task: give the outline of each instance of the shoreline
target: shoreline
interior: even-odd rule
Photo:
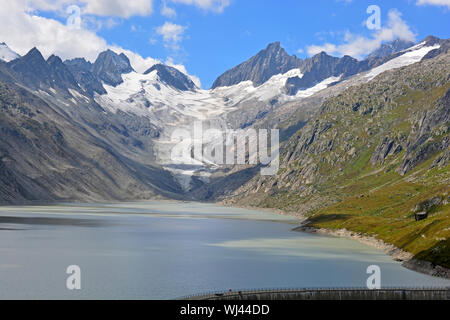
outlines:
[[[352,239],[364,244],[381,250],[395,261],[401,262],[403,267],[410,270],[420,273],[439,278],[450,279],[450,269],[438,265],[434,266],[431,262],[414,259],[414,255],[382,240],[344,229],[333,230],[329,229],[321,229],[305,226],[300,226],[292,230],[294,231],[322,235],[326,235],[344,238]]]
[[[439,278],[450,279],[450,269],[438,265],[434,266],[431,262],[414,259],[414,255],[395,246],[395,245],[387,243],[380,239],[355,232],[345,229],[331,229],[308,227],[308,218],[302,214],[298,213],[288,212],[279,209],[263,208],[247,206],[227,204],[221,202],[217,204],[219,205],[245,209],[266,211],[286,216],[292,216],[298,219],[301,225],[291,230],[298,232],[302,232],[312,234],[345,238],[357,241],[371,247],[374,247],[381,250],[395,261],[400,262],[404,268],[420,273]]]

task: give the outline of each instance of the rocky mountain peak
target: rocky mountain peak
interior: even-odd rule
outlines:
[[[40,63],[44,62],[45,64],[45,60],[42,55],[40,51],[35,47],[33,47],[22,59],[23,61],[34,62],[32,61]]]
[[[78,88],[78,85],[76,79],[68,68],[63,62],[60,57],[53,55],[48,58],[47,63],[50,67],[51,71],[50,75],[52,81],[55,85],[64,89],[67,88]]]
[[[47,63],[50,65],[56,65],[63,64],[63,63],[60,57],[59,57],[55,55],[51,55],[47,60]]]
[[[76,59],[66,60],[64,63],[68,66],[76,68],[80,70],[87,71],[91,71],[92,67],[92,63],[88,61],[87,62],[85,58],[74,58]]]
[[[100,54],[95,62],[92,67],[92,72],[96,75],[105,83],[112,86],[117,86],[123,82],[121,75],[134,71],[132,67],[128,58],[123,53],[119,55],[111,50],[109,49],[101,53]]]
[[[64,63],[70,71],[74,76],[80,87],[91,96],[93,97],[96,93],[101,95],[107,93],[103,86],[101,80],[92,72],[93,66],[92,62],[87,61],[83,58],[74,58],[76,59],[66,60]]]
[[[283,49],[280,42],[275,42],[270,44],[263,50],[245,62],[235,67],[221,75],[214,83],[212,88],[234,85],[244,81],[252,81],[255,86],[261,85],[275,75],[285,73],[301,66],[303,61],[295,56],[296,55],[291,56]]]
[[[26,55],[19,59],[9,62],[8,65],[17,76],[28,86],[35,88],[40,88],[40,83],[47,82],[50,78],[50,68],[40,52],[37,48],[32,48]]]
[[[367,59],[382,58],[407,49],[413,46],[414,46],[415,43],[413,42],[400,39],[396,39],[396,40],[384,44],[379,48],[367,56]]]
[[[423,42],[425,42],[428,46],[432,46],[437,44],[441,44],[443,41],[443,40],[434,36],[427,36],[429,37],[425,38]]]
[[[146,71],[144,74],[148,74],[156,70],[159,77],[160,81],[179,90],[184,91],[194,90],[196,86],[190,78],[175,68],[166,65],[160,64],[156,64]]]
[[[326,52],[322,52],[304,61],[302,68],[303,77],[294,77],[287,80],[286,87],[287,93],[294,96],[300,90],[304,90],[310,88],[324,80],[332,77],[336,77],[340,76],[344,77],[356,74],[361,68],[360,63],[355,59],[349,56],[345,56],[341,58],[330,56]]]

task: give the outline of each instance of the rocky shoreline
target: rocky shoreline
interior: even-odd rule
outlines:
[[[365,235],[344,229],[337,230],[325,229],[320,229],[309,227],[304,224],[292,230],[296,231],[322,235],[327,235],[352,239],[369,246],[377,248],[384,251],[388,255],[392,257],[395,261],[402,262],[402,266],[411,270],[421,273],[436,277],[450,279],[450,269],[440,266],[435,266],[430,262],[414,259],[414,255],[399,248],[374,237],[365,236]]]
[[[355,240],[366,245],[377,248],[384,251],[388,255],[395,261],[402,262],[402,266],[413,271],[440,278],[450,279],[450,269],[440,266],[435,266],[430,262],[414,259],[414,255],[399,248],[374,237],[366,236],[362,234],[345,229],[336,230],[321,228],[319,229],[308,226],[308,218],[299,213],[292,213],[277,209],[252,207],[251,206],[231,205],[228,203],[219,203],[219,205],[236,207],[253,210],[258,210],[275,213],[282,215],[293,216],[297,218],[301,224],[300,226],[293,229],[293,231],[308,233],[312,234],[325,235],[339,237],[343,237]]]

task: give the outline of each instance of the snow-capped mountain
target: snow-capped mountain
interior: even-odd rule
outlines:
[[[227,71],[219,77],[213,84],[212,88],[234,85],[244,81],[251,81],[256,86],[260,85],[269,80],[273,76],[279,74],[283,74],[293,69],[301,67],[303,61],[295,56],[289,56],[285,50],[281,46],[280,42],[276,42],[270,44],[263,50],[245,62]]]
[[[0,43],[0,60],[2,60],[6,62],[9,62],[16,59],[20,58],[20,56],[15,52],[8,47],[6,43],[2,42],[4,43]]]
[[[342,90],[353,83],[369,81],[382,72],[412,64],[419,61],[428,53],[439,48],[439,44],[430,45],[424,42],[403,52],[394,58],[367,70],[369,63],[359,61],[350,57],[336,58],[323,53],[305,61],[299,68],[298,58],[288,56],[278,43],[270,45],[247,62],[233,69],[217,80],[213,89],[207,90],[197,89],[190,79],[174,68],[162,65],[155,65],[143,74],[133,72],[122,75],[123,83],[113,86],[104,84],[107,94],[96,95],[95,101],[110,113],[124,112],[147,118],[153,124],[161,130],[155,146],[156,158],[158,163],[178,176],[186,190],[190,189],[190,178],[195,171],[204,172],[209,165],[193,159],[196,165],[192,166],[192,161],[187,161],[186,165],[173,165],[170,152],[174,145],[171,136],[175,130],[184,129],[190,132],[195,121],[201,121],[206,128],[215,128],[223,130],[227,128],[238,129],[249,125],[262,117],[270,117],[272,113],[286,105],[299,102],[343,81]],[[270,66],[281,62],[282,67],[274,68]],[[271,71],[276,74],[263,81]],[[248,81],[238,81],[238,74]],[[230,82],[234,84],[228,86],[218,85]],[[259,69],[261,65],[269,66],[263,70]],[[291,90],[295,85],[296,91]]]
[[[106,161],[113,163],[116,171],[109,173],[103,171],[97,179],[103,183],[99,197],[115,198],[117,194],[147,194],[142,190],[151,190],[150,194],[183,194],[207,182],[207,177],[219,168],[192,155],[183,163],[173,163],[171,151],[175,143],[172,134],[178,130],[192,132],[194,122],[201,122],[204,129],[240,129],[254,126],[259,127],[276,128],[287,123],[293,128],[285,131],[293,133],[316,112],[327,98],[338,95],[349,87],[371,81],[382,72],[406,66],[448,51],[449,41],[429,37],[421,43],[408,49],[387,56],[361,61],[348,57],[337,58],[321,53],[309,59],[303,60],[288,55],[279,43],[272,44],[249,60],[227,72],[217,80],[212,89],[204,90],[197,87],[188,76],[176,69],[162,64],[154,65],[142,74],[135,71],[126,56],[109,50],[100,54],[96,61],[92,63],[80,58],[62,62],[60,58],[52,56],[46,60],[36,47],[24,56],[0,65],[0,79],[10,86],[21,85],[16,91],[25,90],[39,101],[36,105],[43,105],[40,110],[52,110],[51,118],[56,121],[51,139],[58,141],[64,136],[71,151],[78,150],[79,141],[88,141],[80,151],[85,162],[85,169],[93,170],[99,166],[95,163]],[[78,189],[96,193],[95,184],[72,168],[78,168],[70,159],[64,159],[62,167],[58,167],[53,160],[51,167],[56,165],[58,172],[66,172],[60,179],[65,180],[68,170],[77,178],[87,182]],[[24,165],[23,172],[30,176],[42,176],[43,172],[35,172],[36,167]],[[56,149],[44,159],[53,159],[55,151],[63,159],[69,152]],[[27,114],[34,117],[42,111],[31,109]],[[29,148],[39,155],[39,144]],[[44,129],[35,130],[32,137],[41,135]],[[14,117],[9,120],[13,129],[17,126]],[[185,148],[192,148],[194,141],[189,141]],[[19,149],[5,146],[4,151],[12,150]],[[65,191],[53,191],[64,197]],[[56,183],[53,187],[58,190],[60,184]],[[35,125],[26,125],[31,131]],[[128,185],[119,182],[128,181]],[[67,190],[67,195],[74,192]]]
[[[295,96],[299,91],[303,91],[308,89],[332,78],[340,78],[340,80],[344,80],[356,75],[380,66],[406,52],[409,48],[414,47],[414,43],[400,40],[385,44],[380,48],[372,53],[366,59],[359,61],[349,56],[345,56],[341,58],[329,56],[325,51],[305,60],[300,59],[295,56],[289,56],[281,46],[279,42],[271,44],[269,46],[247,61],[235,67],[221,75],[213,84],[213,88],[224,87],[231,86],[242,82],[251,81],[255,87],[262,85],[276,75],[284,74],[294,69],[299,69],[302,76],[294,75],[287,80],[286,85],[286,92],[290,95]],[[433,37],[428,37],[424,42],[424,46],[431,47],[441,45],[441,40]]]

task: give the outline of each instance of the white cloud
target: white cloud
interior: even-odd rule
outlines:
[[[146,66],[151,67],[157,60],[150,58],[143,58],[139,54],[123,49],[118,46],[111,46],[103,39],[90,30],[82,29],[77,30],[69,27],[55,20],[42,17],[27,12],[29,7],[29,1],[20,0],[2,2],[2,10],[0,10],[0,40],[5,42],[13,49],[17,52],[22,55],[26,54],[31,48],[36,47],[40,50],[45,57],[55,54],[59,56],[63,59],[69,59],[79,57],[83,57],[92,62],[96,59],[99,53],[109,48],[119,53],[124,52],[130,59],[130,61],[136,71],[146,71]]]
[[[167,2],[165,1],[164,0],[162,6],[161,11],[161,15],[162,15],[168,18],[175,18],[177,15],[176,10],[172,8],[167,6]]]
[[[387,26],[378,31],[375,31],[371,38],[365,37],[347,32],[345,36],[344,43],[338,45],[330,43],[326,43],[322,45],[312,45],[307,48],[308,55],[314,55],[323,51],[327,52],[329,54],[342,56],[343,55],[348,55],[359,59],[379,48],[383,42],[392,41],[398,38],[404,40],[415,41],[416,36],[405,21],[401,17],[401,13],[395,9],[391,9],[388,14],[388,21]]]
[[[63,7],[71,5],[75,3],[78,3],[78,0],[26,0],[25,2],[28,9],[31,10],[57,11],[62,11]]]
[[[115,16],[124,18],[128,18],[135,15],[144,16],[150,15],[153,11],[153,0],[134,0],[130,1],[116,0],[81,0],[81,3],[85,3],[85,7],[83,9],[84,13],[97,15],[104,16]]]
[[[27,6],[31,9],[49,11],[58,11],[63,12],[64,8],[70,5],[77,5],[81,7],[83,14],[90,14],[100,16],[111,16],[125,18],[137,15],[142,16],[146,16],[153,13],[153,0],[134,0],[130,1],[116,0],[26,0]]]
[[[79,56],[85,57],[90,60],[95,59],[98,53],[107,48],[107,44],[105,40],[99,37],[94,33],[88,30],[84,29],[77,30],[69,27],[55,20],[42,17],[26,12],[29,7],[24,0],[17,0],[15,1],[4,1],[0,13],[0,38],[22,55],[28,52],[31,48],[36,46],[45,56],[56,54],[64,58],[71,58]]]
[[[211,11],[219,13],[223,12],[224,9],[230,5],[230,0],[168,0],[174,3],[176,3],[188,5],[193,5],[207,11]]]
[[[419,5],[430,5],[441,6],[445,6],[450,9],[450,0],[417,0],[416,4]]]
[[[183,39],[183,35],[187,27],[169,22],[165,22],[162,26],[156,28],[156,33],[162,37],[165,44],[166,48],[176,51],[180,49],[179,44]]]

